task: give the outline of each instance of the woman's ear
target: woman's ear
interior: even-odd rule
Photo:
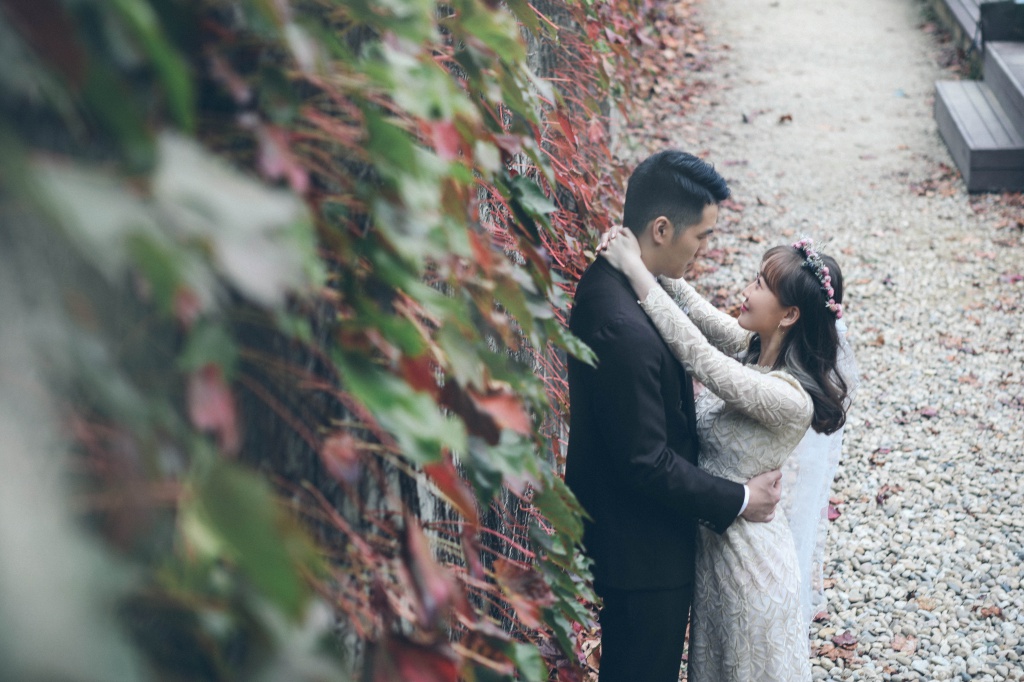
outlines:
[[[780,323],[780,326],[787,329],[793,326],[798,320],[800,316],[800,309],[796,306],[790,306],[786,308],[783,318]]]

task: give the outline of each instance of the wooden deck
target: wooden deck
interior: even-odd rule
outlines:
[[[970,191],[1013,189],[1017,183],[1024,183],[1024,136],[1008,123],[1009,118],[990,87],[981,81],[949,81],[937,83],[937,91],[935,115],[942,136]]]
[[[1024,5],[1007,2],[980,3],[975,0],[942,0],[949,16],[955,18],[961,30],[973,40],[981,40],[979,51],[983,53],[983,80],[945,81],[936,83],[935,116],[939,131],[964,179],[969,191],[1024,191]],[[992,35],[1011,40],[988,40]]]
[[[931,4],[941,21],[959,37],[959,42],[965,50],[975,49],[980,50],[982,44],[979,0],[934,0]]]

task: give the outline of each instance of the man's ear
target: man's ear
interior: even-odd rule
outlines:
[[[674,235],[674,229],[672,224],[666,216],[659,216],[649,223],[649,228],[652,239],[656,245],[662,245],[671,242]]]

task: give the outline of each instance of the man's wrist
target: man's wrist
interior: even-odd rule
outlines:
[[[743,484],[744,496],[743,502],[737,516],[741,516],[747,508],[749,502],[750,496],[750,492],[749,487],[745,484]]]

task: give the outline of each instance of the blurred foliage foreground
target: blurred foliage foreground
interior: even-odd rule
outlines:
[[[611,75],[637,42],[639,9],[626,0],[576,5],[476,0],[0,0],[0,566],[0,678],[19,680],[411,680],[578,679],[585,671],[577,635],[591,625],[587,562],[580,550],[581,510],[558,476],[565,429],[564,352],[589,355],[564,329],[565,303],[584,262],[581,245],[606,226],[623,178],[606,145]]]

